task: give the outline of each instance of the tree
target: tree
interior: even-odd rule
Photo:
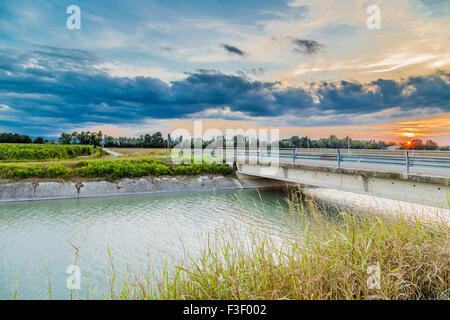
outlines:
[[[78,134],[76,131],[72,133],[72,142],[73,144],[77,144],[78,142]]]
[[[58,140],[60,144],[64,144],[66,145],[71,144],[72,140],[72,134],[66,133],[62,133],[59,139]]]
[[[308,148],[313,147],[313,143],[310,138],[308,138],[307,136],[305,137],[300,138],[300,147],[303,148]]]
[[[339,145],[339,140],[335,135],[331,135],[329,139],[328,146],[330,148],[337,148],[341,145]]]
[[[301,143],[301,139],[297,136],[292,136],[290,139],[290,140],[292,144],[292,146],[299,148],[302,147]]]
[[[164,139],[161,132],[157,132],[153,134],[151,138],[152,140],[153,147],[163,147],[165,146]]]
[[[439,148],[438,144],[431,140],[429,140],[425,143],[424,148],[426,150],[435,150],[439,149]]]
[[[146,134],[144,137],[144,143],[143,141],[144,147],[148,148],[152,146],[152,136],[150,134]]]
[[[44,143],[44,139],[42,137],[38,137],[32,142],[35,144],[42,144]]]
[[[104,146],[107,147],[115,147],[117,145],[114,137],[106,135],[105,134],[104,141]]]
[[[71,133],[73,134],[66,133],[62,133],[58,140],[60,144],[77,144],[92,145],[96,147],[101,146],[103,139],[103,135],[101,131],[97,132],[99,133],[93,132],[91,133],[90,131],[84,132],[83,131],[79,133],[75,132]]]
[[[1,133],[0,136],[0,143],[32,143],[32,139],[29,136],[25,135],[16,134],[10,133]]]
[[[423,144],[422,140],[418,139],[415,139],[411,141],[410,149],[417,150],[423,150]]]

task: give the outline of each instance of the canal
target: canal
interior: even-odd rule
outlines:
[[[264,225],[265,230],[275,235],[293,227],[287,214],[286,190],[238,190],[232,191],[149,195],[29,202],[0,205],[0,299],[11,299],[15,297],[21,299],[70,299],[70,291],[65,283],[68,277],[67,268],[75,262],[81,272],[81,288],[73,291],[73,298],[97,299],[108,293],[112,269],[118,273],[138,274],[149,269],[160,270],[165,263],[172,264],[182,261],[188,256],[196,256],[215,235],[227,228],[237,234]]]

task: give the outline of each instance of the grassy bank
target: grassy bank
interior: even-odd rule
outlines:
[[[126,177],[130,178],[148,176],[175,175],[221,174],[228,175],[233,173],[232,168],[225,164],[206,163],[185,165],[171,165],[152,158],[148,159],[103,160],[90,160],[58,162],[36,163],[4,163],[0,164],[0,179],[19,180],[34,178],[59,178],[63,179],[82,178],[103,178],[109,180],[115,180]]]
[[[369,215],[358,215],[347,212],[332,218],[311,202],[308,206],[295,194],[289,200],[290,214],[302,216],[295,231],[276,241],[267,234],[254,233],[248,238],[232,236],[225,230],[222,238],[207,245],[199,257],[193,258],[187,263],[163,270],[163,275],[156,277],[156,284],[153,276],[137,276],[130,281],[120,282],[115,275],[111,281],[111,294],[109,298],[116,299],[449,299],[449,227],[439,225],[426,225],[419,222],[411,223],[405,219],[391,220]],[[379,283],[377,275],[379,269]]]

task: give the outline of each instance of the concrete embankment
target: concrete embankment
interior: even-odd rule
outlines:
[[[150,177],[131,179],[125,178],[115,182],[101,181],[53,182],[55,181],[29,182],[16,182],[0,184],[0,202],[10,202],[40,200],[62,199],[96,197],[139,194],[148,194],[182,192],[211,191],[227,190],[249,188],[254,188],[275,187],[285,185],[285,183],[266,179],[252,180],[243,179],[242,181],[234,177],[221,176],[180,177]]]
[[[446,208],[442,208],[396,200],[383,198],[374,196],[337,190],[326,188],[321,188],[303,187],[302,192],[317,201],[343,209],[347,209],[351,211],[359,211],[389,217],[401,217],[413,221],[417,219],[424,222],[436,222],[450,226],[450,210]]]

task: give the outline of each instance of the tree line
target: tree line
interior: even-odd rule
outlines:
[[[81,131],[83,132],[63,133],[62,133],[58,141],[61,144],[70,145],[68,144],[72,144],[93,145],[94,147],[98,147],[102,145],[103,141],[103,135],[101,131],[97,132],[91,132],[89,131],[85,132]]]
[[[85,132],[62,133],[59,139],[59,144],[81,144],[99,146],[121,148],[166,148],[168,145],[173,146],[178,140],[168,142],[168,140],[164,138],[161,132],[157,132],[151,135],[151,134],[142,135],[139,137],[120,137],[116,138],[108,135],[103,135],[101,131],[97,132],[92,132],[89,131]]]
[[[25,135],[14,133],[0,133],[0,143],[22,143],[27,144],[31,143],[42,144],[46,142],[42,137],[38,137],[33,141],[31,137],[27,135]]]
[[[343,148],[358,149],[386,149],[397,144],[394,142],[390,142],[370,140],[356,140],[352,139],[348,136],[342,139],[337,138],[334,134],[327,138],[322,138],[315,140],[305,137],[294,136],[289,139],[279,140],[279,148],[334,148],[338,148],[345,149]],[[420,139],[414,139],[408,142],[399,143],[399,149],[406,150],[404,149],[419,150],[448,150],[450,147],[439,147],[437,143],[432,140],[424,141]]]
[[[58,140],[58,144],[77,144],[109,147],[124,148],[163,148],[172,147],[181,143],[182,137],[178,137],[172,140],[169,135],[166,139],[161,132],[142,135],[138,137],[116,137],[105,135],[100,131],[99,132],[81,131],[82,132],[62,133]],[[371,149],[384,149],[397,144],[392,142],[369,140],[357,140],[347,137],[340,139],[334,134],[327,138],[312,139],[306,136],[301,137],[297,136],[292,136],[291,138],[278,140],[279,148],[332,148]],[[223,142],[223,146],[241,146],[260,145],[260,140],[253,138],[248,138],[240,135],[227,139],[224,137],[219,137],[206,140],[184,139],[183,143],[186,148],[201,144],[203,149],[220,138]],[[432,140],[413,139],[409,142],[399,143],[399,149],[426,150],[449,150],[449,147],[439,147],[437,143]],[[14,133],[0,133],[0,143],[34,143],[38,144],[49,143],[49,141],[40,137],[32,140],[31,136]]]
[[[352,139],[348,136],[340,140],[336,135],[332,135],[328,138],[321,138],[315,140],[308,137],[302,137],[294,136],[288,139],[281,140],[279,143],[279,148],[330,148],[335,149],[339,148],[362,149],[385,149],[396,144],[394,142],[390,142],[370,140],[356,140]]]
[[[400,149],[406,150],[404,149],[421,150],[437,150],[439,149],[444,150],[448,150],[449,148],[448,146],[439,148],[439,146],[432,140],[428,140],[424,142],[423,140],[419,139],[414,139],[408,143],[404,143],[400,144]]]
[[[175,145],[179,142],[178,140],[172,141],[165,139],[161,132],[157,132],[153,134],[142,135],[136,138],[123,137],[115,138],[111,136],[105,136],[104,143],[105,147],[132,148],[164,148],[171,147]]]

